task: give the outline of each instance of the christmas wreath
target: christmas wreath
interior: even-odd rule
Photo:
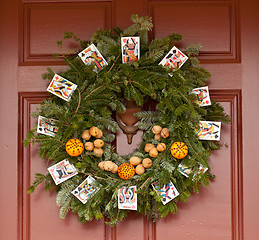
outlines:
[[[184,53],[174,46],[183,38],[180,34],[172,34],[164,38],[148,41],[148,33],[153,27],[151,18],[132,15],[133,24],[124,30],[116,27],[111,30],[97,30],[93,35],[91,41],[83,41],[71,32],[65,32],[65,39],[71,38],[80,43],[82,50],[75,54],[65,54],[63,57],[68,67],[65,71],[54,73],[49,67],[43,78],[51,81],[47,89],[51,97],[43,101],[35,115],[38,119],[38,125],[27,134],[24,144],[39,143],[39,154],[41,158],[49,160],[51,164],[46,175],[39,173],[35,173],[35,179],[27,192],[32,193],[37,185],[44,182],[45,190],[55,189],[57,193],[57,204],[60,208],[60,217],[64,219],[69,210],[77,214],[81,223],[105,217],[107,224],[114,225],[127,216],[129,210],[133,210],[155,220],[159,217],[166,217],[169,213],[176,214],[178,201],[186,202],[193,192],[198,193],[201,185],[207,186],[214,175],[211,174],[208,159],[212,150],[220,150],[220,122],[229,122],[229,116],[225,114],[222,106],[210,99],[206,82],[211,74],[200,66],[197,58],[200,49],[200,45],[192,45],[186,48]],[[113,142],[120,126],[128,135],[129,144],[137,129],[143,130],[143,140],[133,152],[126,156],[119,155]],[[63,41],[58,41],[58,45],[62,48]],[[123,122],[129,122],[127,127]]]

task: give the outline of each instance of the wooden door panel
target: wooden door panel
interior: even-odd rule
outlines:
[[[114,240],[127,239],[136,239],[145,240],[147,236],[150,239],[162,240],[171,239],[170,231],[178,238],[185,236],[195,239],[199,236],[202,239],[206,239],[211,233],[208,229],[216,233],[209,239],[230,239],[235,235],[242,233],[242,226],[234,223],[242,223],[242,197],[239,196],[242,191],[242,181],[238,181],[239,171],[242,166],[240,162],[241,157],[237,151],[238,142],[234,139],[240,138],[240,132],[237,131],[237,121],[240,117],[240,91],[220,91],[212,90],[211,94],[213,98],[222,103],[225,108],[226,112],[230,114],[233,121],[232,126],[223,124],[222,129],[222,142],[228,144],[229,148],[224,148],[220,151],[214,152],[210,159],[212,171],[217,177],[211,184],[209,188],[202,188],[200,195],[193,195],[188,202],[179,204],[179,213],[160,220],[154,224],[139,215],[130,213],[128,218],[116,227],[111,229],[105,225],[103,221],[95,222],[91,222],[86,225],[77,223],[77,218],[74,214],[70,213],[65,220],[59,219],[59,209],[55,204],[56,193],[52,192],[44,192],[42,186],[29,196],[26,192],[27,188],[33,181],[35,172],[40,172],[44,173],[47,171],[48,163],[38,157],[37,146],[31,147],[23,151],[21,140],[19,149],[24,158],[20,159],[19,177],[20,181],[19,186],[20,191],[18,196],[21,201],[19,207],[22,221],[21,223],[21,235],[26,236],[30,235],[32,240],[39,236],[43,239],[54,239],[59,236],[59,232],[71,233],[63,235],[63,239],[70,239],[71,234],[80,240],[85,233],[93,239],[110,239]],[[20,103],[19,105],[22,118],[20,122],[21,139],[25,137],[27,131],[36,125],[36,119],[31,119],[30,114],[36,107],[47,95],[45,92],[39,92],[33,93],[28,92],[20,94]],[[125,153],[124,148],[130,151],[128,147],[126,139],[124,135],[120,134],[117,137],[117,145],[120,145],[121,151]],[[135,138],[136,142],[141,140],[141,134]],[[50,226],[56,225],[54,229]],[[45,232],[44,229],[51,229]],[[215,230],[220,228],[220,232]]]
[[[154,30],[152,33],[152,38],[157,38],[164,37],[171,32],[183,34],[183,43],[179,45],[184,48],[190,44],[195,43],[201,44],[203,48],[200,54],[200,59],[204,62],[240,62],[240,41],[238,16],[238,8],[234,1],[160,1],[156,1],[148,1],[148,15],[152,16],[154,23]]]
[[[258,179],[257,141],[258,125],[258,66],[259,57],[257,44],[259,40],[258,25],[259,2],[255,0],[206,0],[202,1],[192,0],[65,0],[17,0],[15,1],[2,1],[0,9],[0,75],[1,79],[0,98],[1,117],[0,122],[0,154],[1,158],[0,179],[0,239],[20,240],[75,239],[119,240],[123,239],[148,240],[186,239],[239,240],[255,240],[259,234],[257,224],[259,220],[259,208],[258,203],[259,189],[257,185]],[[36,122],[30,117],[30,113],[47,95],[45,91],[48,83],[40,79],[48,64],[55,72],[65,68],[63,60],[53,58],[52,53],[57,53],[56,41],[62,39],[63,31],[73,31],[83,38],[89,38],[97,27],[103,28],[117,25],[124,28],[131,24],[129,17],[134,14],[153,16],[154,30],[150,37],[162,37],[172,32],[183,33],[184,41],[179,45],[182,49],[191,42],[199,42],[204,46],[200,58],[204,67],[213,74],[208,82],[213,98],[223,104],[233,121],[229,126],[223,125],[222,134],[223,141],[229,144],[229,148],[223,148],[218,152],[214,152],[210,159],[212,171],[217,177],[208,188],[202,188],[200,195],[193,195],[187,203],[180,203],[177,215],[158,220],[155,224],[132,212],[127,219],[114,228],[107,227],[103,221],[89,223],[85,225],[78,223],[76,214],[69,213],[66,220],[59,219],[59,209],[55,204],[56,192],[44,192],[41,185],[32,196],[25,192],[33,180],[35,172],[46,172],[47,162],[38,157],[37,148],[23,148],[22,141],[26,133]],[[117,139],[119,152],[133,151],[120,142],[126,142],[125,136],[119,132]],[[135,144],[142,139],[140,134],[134,138]],[[68,42],[67,47],[75,46]]]
[[[90,40],[92,35],[98,28],[102,29],[111,28],[111,18],[112,14],[111,1],[101,2],[75,2],[74,1],[61,3],[53,2],[44,3],[40,2],[30,3],[24,3],[20,5],[20,12],[22,25],[20,27],[20,65],[49,65],[64,64],[62,59],[53,58],[53,53],[56,53],[61,50],[57,48],[57,41],[63,39],[63,32],[73,32],[79,37],[85,40]],[[75,44],[73,40],[65,42],[63,52],[69,49],[79,48],[79,44]]]

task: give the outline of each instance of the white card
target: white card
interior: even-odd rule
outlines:
[[[91,44],[91,45],[79,53],[78,55],[81,59],[86,65],[90,65],[93,64],[94,66],[94,71],[97,72],[97,70],[101,70],[105,65],[109,65],[108,64],[104,58],[94,44]]]
[[[52,80],[47,89],[47,91],[63,99],[64,100],[69,101],[72,95],[72,94],[77,87],[77,85],[60,76],[56,74],[55,74]]]
[[[174,46],[162,60],[159,64],[164,65],[162,66],[167,66],[174,69],[179,68],[187,61],[188,57],[183,53],[176,47]]]
[[[84,204],[86,203],[90,195],[91,195],[96,192],[99,188],[93,185],[93,183],[95,180],[93,177],[89,176],[77,187],[77,188],[72,191],[72,194],[75,196]]]
[[[138,37],[122,37],[121,40],[122,59],[122,61],[123,63],[136,61],[139,60],[140,56],[140,38]]]
[[[123,187],[118,190],[118,208],[121,209],[133,210],[137,210],[137,199],[136,186],[130,186],[129,188]]]
[[[162,196],[162,202],[164,205],[171,201],[172,200],[179,195],[179,193],[175,186],[174,186],[172,182],[171,182],[168,184],[164,184],[162,188],[160,190],[159,185],[159,184],[155,182],[156,183],[152,183],[152,187]]]
[[[206,87],[202,87],[193,89],[191,93],[194,94],[196,94],[197,98],[195,101],[200,107],[205,106],[211,105],[211,102],[209,94],[209,90],[207,86]]]
[[[200,121],[199,124],[199,130],[196,132],[199,139],[202,140],[220,140],[221,124],[221,122],[204,121]]]
[[[54,137],[58,130],[58,129],[55,124],[56,120],[52,119],[49,119],[45,117],[41,116],[38,117],[37,133],[38,133]]]
[[[74,166],[75,165],[70,164],[68,160],[66,158],[58,163],[48,168],[48,170],[52,177],[56,185],[57,185],[69,179],[77,174],[79,174]]]

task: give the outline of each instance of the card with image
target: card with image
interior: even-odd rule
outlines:
[[[94,44],[91,44],[91,45],[79,53],[78,55],[81,59],[86,65],[90,65],[93,64],[94,66],[94,71],[97,72],[97,70],[101,70],[105,65],[109,65],[108,64],[104,58]]]
[[[72,95],[72,94],[77,87],[77,85],[60,76],[57,74],[55,74],[52,80],[47,89],[47,91],[63,99],[64,100],[69,101]]]
[[[118,208],[121,209],[133,210],[137,210],[137,199],[136,186],[130,186],[129,188],[125,187],[120,188],[118,191]]]
[[[200,107],[205,106],[211,105],[211,101],[210,99],[208,87],[207,86],[205,87],[197,88],[193,89],[191,93],[194,94],[196,94],[197,98],[193,101],[196,103],[200,106]]]
[[[121,40],[122,59],[122,61],[123,63],[136,61],[139,60],[140,56],[140,38],[138,37],[122,37]]]
[[[75,196],[84,204],[86,203],[90,195],[96,192],[99,188],[95,186],[94,186],[93,182],[96,180],[93,177],[89,176],[77,187],[77,188],[72,191],[72,194]]]
[[[189,58],[176,47],[174,46],[162,60],[159,64],[164,65],[162,66],[167,66],[174,69],[177,68],[181,68],[181,67],[187,60]]]
[[[38,117],[37,133],[38,133],[54,137],[58,130],[58,129],[55,124],[56,122],[57,121],[53,119],[49,119],[45,117],[41,116]]]
[[[67,159],[64,159],[58,163],[48,168],[48,170],[52,177],[56,185],[57,185],[65,181],[78,174],[77,170],[76,169],[72,163],[71,165]]]
[[[186,177],[190,177],[189,176],[192,172],[192,168],[185,166],[187,165],[179,164],[177,169],[180,173]]]
[[[172,182],[171,182],[168,184],[164,184],[162,188],[160,190],[159,185],[159,184],[155,182],[156,183],[152,183],[152,186],[156,192],[157,191],[162,197],[162,202],[164,205],[171,201],[172,200],[179,195],[179,193],[175,186],[174,186]]]
[[[196,132],[199,139],[202,140],[220,140],[221,124],[221,122],[205,121],[200,121],[199,124],[199,130]]]

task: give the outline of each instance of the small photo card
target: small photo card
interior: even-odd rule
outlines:
[[[55,124],[55,122],[58,120],[51,119],[45,118],[47,117],[39,116],[38,118],[37,133],[38,133],[54,137],[58,130],[58,129]]]
[[[69,101],[72,95],[72,94],[77,87],[77,85],[60,76],[56,74],[55,74],[52,80],[47,89],[47,91],[63,99],[64,100]]]
[[[77,187],[77,188],[72,191],[72,194],[75,196],[84,204],[86,203],[90,195],[96,192],[99,188],[95,186],[94,186],[93,182],[96,180],[93,177],[89,176]]]
[[[121,40],[122,59],[122,61],[123,63],[136,61],[139,60],[140,56],[140,38],[138,37],[122,37]]]
[[[196,94],[197,97],[194,102],[198,104],[201,108],[203,106],[207,106],[211,105],[211,99],[210,101],[209,91],[207,86],[203,87],[193,89],[191,93],[194,94]]]
[[[74,165],[70,164],[68,160],[66,158],[58,163],[48,168],[48,170],[52,177],[56,185],[60,184],[61,183],[78,174],[78,173]]]
[[[186,177],[190,177],[189,176],[192,172],[192,168],[185,166],[187,165],[179,164],[177,169],[180,173]]]
[[[152,185],[153,189],[159,193],[162,197],[162,202],[164,205],[171,201],[172,200],[179,195],[179,193],[176,188],[171,181],[169,184],[164,184],[162,188],[160,190],[159,188],[159,184],[155,182],[156,183],[152,183]]]
[[[167,66],[174,69],[179,68],[185,63],[188,58],[185,54],[181,52],[178,48],[174,46],[162,60],[159,64],[164,65],[162,66]]]
[[[130,186],[129,188],[125,187],[120,188],[118,191],[118,208],[121,209],[133,210],[137,210],[137,199],[136,186]]]
[[[94,64],[94,71],[97,72],[97,70],[101,70],[105,65],[109,65],[108,64],[104,58],[94,44],[91,44],[91,45],[79,53],[78,55],[85,64],[88,65]]]
[[[197,135],[200,140],[220,140],[221,124],[221,122],[204,121],[200,121],[199,124],[199,130],[197,131]]]

